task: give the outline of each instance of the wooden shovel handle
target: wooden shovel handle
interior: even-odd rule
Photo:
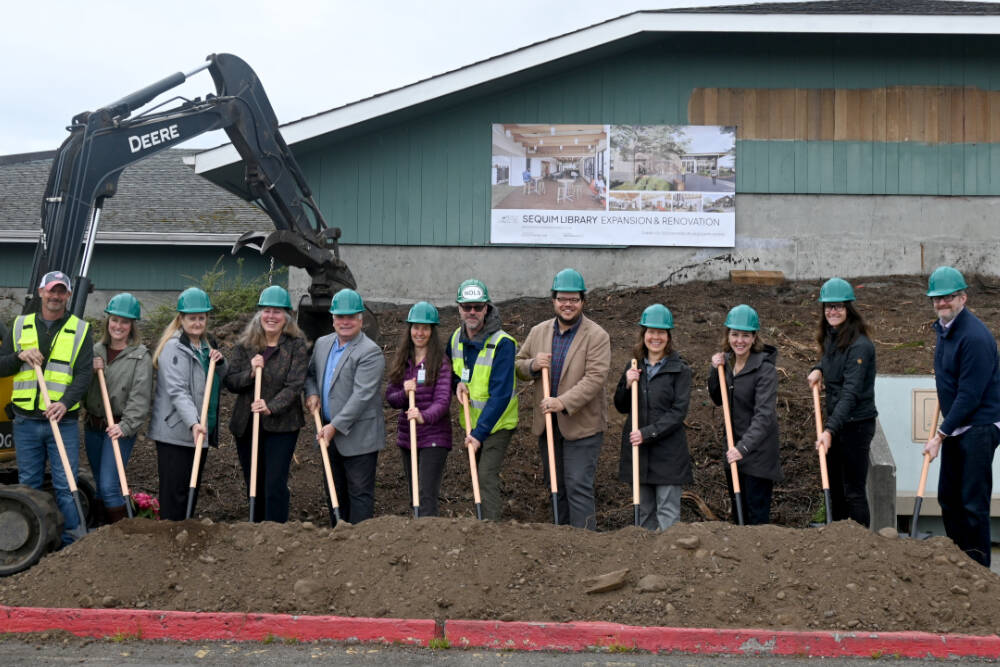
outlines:
[[[547,451],[550,482],[550,490],[553,495],[558,492],[556,473],[556,467],[554,443],[552,413],[546,412],[544,416],[545,422],[547,445]],[[550,398],[550,386],[549,367],[543,367],[542,373],[543,398]]]
[[[812,385],[812,392],[814,411],[816,435],[818,441],[823,432],[823,425],[818,383]],[[826,456],[825,452],[818,450],[822,488],[825,489],[830,489]]]
[[[316,432],[319,439],[321,455],[324,467],[324,472],[332,507],[339,510],[339,506],[328,452],[329,442],[320,436],[323,427],[318,408],[312,411]]]
[[[724,364],[720,364],[717,368],[719,380],[724,418],[727,440],[727,450],[735,449],[733,430],[730,410]],[[734,493],[741,493],[740,485],[738,475],[738,467],[735,461],[729,464],[730,466]]]
[[[480,488],[478,478],[478,471],[475,454],[472,448],[467,448],[473,487],[474,501],[477,505],[481,503],[481,499]],[[468,395],[463,395],[461,402],[463,406],[465,421],[465,430],[467,436],[471,435],[471,421],[469,399]]]
[[[917,493],[917,497],[923,498],[931,460],[930,454],[924,452],[923,459],[923,463]],[[940,416],[940,405],[936,401],[932,418],[930,432],[928,442],[935,436]]]
[[[257,498],[257,476],[258,466],[260,420],[261,414],[258,412],[253,412],[252,423],[251,473],[250,474],[250,484],[249,497]],[[254,401],[260,400],[261,396],[262,372],[262,367],[254,367],[255,376],[254,391]]]
[[[214,379],[216,364],[215,360],[211,359],[206,377],[205,390],[202,403],[200,418],[200,423],[203,428],[207,430],[208,417],[208,411],[210,403]],[[189,488],[196,488],[201,458],[201,454],[204,441],[204,435],[199,434],[195,441],[195,450],[191,476],[189,484]]]
[[[126,498],[130,496],[129,490],[126,479],[125,471],[120,449],[120,446],[117,438],[111,438],[112,448],[114,454],[122,495]],[[97,375],[101,392],[106,421],[109,427],[115,424],[104,372],[103,369],[97,369]]]
[[[632,475],[633,497],[633,505],[640,505],[640,500],[639,481],[640,477],[639,472],[639,446],[632,446]],[[639,430],[639,384],[637,380],[631,387],[631,407],[632,431]],[[631,370],[637,370],[637,361],[632,358],[631,365]]]
[[[50,418],[49,421],[57,447],[61,463],[63,467],[70,491],[75,494],[78,491],[75,476],[72,470],[67,454],[65,445],[57,421]],[[45,407],[47,410],[51,403],[46,383],[40,366],[34,365],[33,367],[36,377],[44,402]]]
[[[415,419],[409,419],[410,451],[411,481],[412,507],[419,507],[419,492],[418,469],[417,444],[417,423]],[[415,391],[408,391],[409,408],[415,408]]]

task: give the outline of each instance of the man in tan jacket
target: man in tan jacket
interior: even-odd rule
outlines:
[[[533,327],[517,354],[516,373],[523,380],[534,380],[540,377],[542,368],[550,368],[552,397],[538,401],[533,410],[532,433],[538,437],[544,472],[548,482],[547,447],[544,414],[552,412],[558,496],[558,523],[596,530],[594,483],[598,458],[607,423],[607,404],[605,388],[611,357],[609,336],[605,330],[582,314],[585,297],[585,286],[582,276],[574,269],[564,269],[555,276],[552,287],[552,300],[556,316]]]

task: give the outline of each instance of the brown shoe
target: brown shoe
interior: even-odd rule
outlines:
[[[125,505],[122,505],[117,507],[106,507],[105,509],[108,519],[108,523],[114,523],[127,517],[127,511]]]

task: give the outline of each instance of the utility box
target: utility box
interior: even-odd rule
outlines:
[[[877,375],[875,383],[875,399],[881,428],[885,436],[895,465],[896,481],[896,497],[895,501],[898,527],[901,532],[909,532],[910,525],[923,463],[923,446],[937,425],[932,423],[934,410],[937,402],[934,375]],[[936,536],[945,536],[940,507],[937,501],[937,486],[940,469],[940,456],[931,462],[921,509],[919,531]],[[1000,463],[995,458],[992,464],[993,474],[993,488],[991,500],[992,534],[1000,538]]]

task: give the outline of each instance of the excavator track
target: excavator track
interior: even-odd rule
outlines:
[[[0,576],[7,576],[24,570],[32,566],[49,551],[58,547],[63,527],[63,520],[53,497],[48,493],[19,484],[15,485],[0,485]]]

